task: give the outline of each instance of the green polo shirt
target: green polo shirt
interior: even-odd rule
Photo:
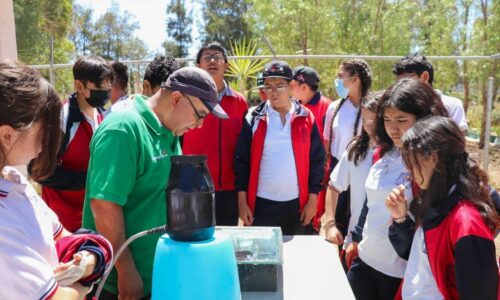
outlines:
[[[171,131],[163,127],[156,116],[148,106],[146,101],[147,97],[140,95],[133,95],[134,101],[130,106],[122,111],[113,111],[98,128],[92,138],[90,148],[90,159],[87,178],[87,187],[83,213],[83,228],[96,229],[90,205],[90,199],[100,199],[118,204],[122,207],[127,238],[137,233],[166,223],[166,188],[171,166],[169,156],[182,154],[178,138],[173,135]],[[136,267],[144,282],[144,291],[147,296],[151,291],[153,262],[156,244],[160,235],[149,235],[138,239],[129,245]],[[105,283],[105,289],[117,295],[117,275],[114,269]]]

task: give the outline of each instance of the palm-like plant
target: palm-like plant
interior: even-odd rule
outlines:
[[[226,75],[233,78],[237,85],[237,89],[240,93],[245,94],[248,99],[249,93],[247,91],[249,79],[256,79],[259,72],[263,71],[264,66],[268,60],[266,59],[250,59],[246,58],[244,59],[238,59],[230,60],[228,69]],[[258,49],[258,45],[252,41],[245,38],[231,43],[231,47],[232,55],[237,57],[242,56],[251,56],[255,55]]]

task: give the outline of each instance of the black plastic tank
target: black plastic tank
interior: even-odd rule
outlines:
[[[171,170],[166,192],[167,222],[167,232],[172,239],[180,241],[200,241],[208,239],[213,236],[215,229],[215,210],[214,187],[213,182],[206,164],[206,156],[202,155],[183,155],[179,156],[171,156]]]

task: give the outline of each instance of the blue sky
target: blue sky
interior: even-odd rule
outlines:
[[[98,18],[106,12],[111,6],[112,2],[118,3],[121,11],[128,11],[135,16],[135,21],[139,22],[140,28],[137,32],[137,36],[143,40],[148,45],[149,49],[152,54],[163,52],[161,45],[163,41],[167,38],[166,29],[166,8],[169,1],[163,0],[75,0],[75,3],[79,4],[85,7],[91,7],[94,11],[94,19]],[[200,45],[198,35],[197,27],[194,23],[192,27],[193,44],[190,50],[190,56],[194,56]],[[186,0],[186,6],[188,9],[192,7],[190,0]],[[198,10],[194,6],[196,15]]]

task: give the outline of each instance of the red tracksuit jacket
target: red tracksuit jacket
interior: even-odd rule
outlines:
[[[293,100],[293,104],[295,109],[291,119],[291,127],[292,147],[294,152],[299,190],[299,197],[300,209],[302,210],[308,200],[309,193],[319,193],[322,189],[322,181],[324,173],[323,167],[325,154],[323,148],[320,135],[313,115],[308,109]],[[239,137],[236,149],[235,159],[236,191],[246,191],[248,204],[253,213],[254,212],[258,185],[260,165],[263,151],[267,127],[267,105],[265,101],[254,110],[248,113],[244,121],[242,130]]]
[[[438,288],[445,299],[469,299],[494,300],[499,299],[499,270],[496,260],[495,245],[493,239],[493,234],[487,226],[478,209],[471,201],[462,198],[458,192],[453,192],[440,207],[429,207],[422,222],[427,253],[432,273],[436,281]],[[409,219],[401,224],[393,223],[389,230],[389,238],[398,255],[405,259],[408,259],[412,241],[415,230],[414,223]],[[395,299],[401,298],[400,293]]]
[[[248,109],[247,103],[244,97],[240,94],[228,88],[226,95],[221,99],[220,104],[229,117],[229,119],[221,120],[210,114],[204,120],[203,127],[194,129],[184,134],[183,141],[183,154],[203,154],[207,156],[207,165],[214,183],[215,191],[234,190],[234,153],[238,136],[241,130],[244,117]]]

